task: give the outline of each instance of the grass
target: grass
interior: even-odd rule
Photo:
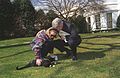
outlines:
[[[120,78],[120,36],[119,32],[112,32],[108,33],[103,33],[85,34],[81,34],[81,36],[83,39],[82,43],[78,46],[77,50],[78,54],[78,60],[74,62],[70,58],[66,58],[64,57],[64,53],[59,52],[57,49],[54,50],[55,54],[58,54],[60,64],[58,64],[54,67],[50,68],[38,67],[33,67],[24,69],[19,71],[15,70],[15,67],[23,65],[27,63],[34,58],[34,54],[31,50],[30,46],[25,44],[27,43],[25,42],[30,42],[32,39],[32,37],[28,38],[20,38],[8,40],[4,40],[0,41],[0,78]]]

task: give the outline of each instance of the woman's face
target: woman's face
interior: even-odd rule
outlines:
[[[51,30],[49,34],[49,38],[52,39],[53,39],[57,36],[57,32],[53,30]]]

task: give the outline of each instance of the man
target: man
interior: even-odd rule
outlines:
[[[36,59],[35,57],[36,61],[36,65],[40,66],[43,60],[47,55],[49,52],[53,50],[53,39],[57,36],[58,32],[58,30],[55,30],[57,29],[50,27],[52,28],[50,28],[47,30],[43,30],[39,31],[33,40],[31,44],[32,49],[35,53]]]
[[[56,40],[55,43],[55,47],[59,49],[59,50],[63,52],[63,51],[67,51],[66,52],[69,57],[70,53],[72,56],[72,60],[77,60],[77,56],[76,51],[77,46],[81,43],[81,37],[79,36],[77,31],[74,25],[74,24],[69,23],[64,21],[59,18],[55,18],[52,22],[52,27],[56,28],[60,33],[62,29],[62,32],[68,33],[66,34],[68,35],[64,34],[64,36],[59,34],[59,35],[61,38],[61,40]],[[68,49],[63,46],[68,45],[70,47],[71,51],[68,50]]]

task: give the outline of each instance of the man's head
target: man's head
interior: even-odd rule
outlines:
[[[52,27],[56,28],[58,31],[62,29],[63,27],[63,21],[59,18],[55,18],[52,22]]]
[[[58,30],[52,27],[50,28],[46,31],[46,33],[50,39],[54,39],[57,35],[58,34]]]

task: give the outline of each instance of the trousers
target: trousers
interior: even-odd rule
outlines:
[[[74,37],[70,36],[66,36],[67,43],[65,42],[63,41],[65,40],[58,39],[54,41],[54,47],[61,51],[61,52],[65,51],[67,51],[65,52],[70,51],[72,56],[77,56],[77,47],[81,42],[82,41],[80,36],[76,36]],[[68,46],[70,49],[70,50],[67,48],[64,46]]]

